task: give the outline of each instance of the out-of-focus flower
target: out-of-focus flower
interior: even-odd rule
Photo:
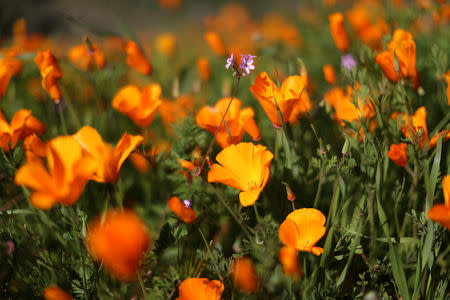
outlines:
[[[104,182],[115,183],[119,178],[120,169],[123,163],[134,149],[143,142],[143,137],[138,135],[134,136],[127,133],[124,134],[114,149],[110,144],[105,143],[101,137],[95,129],[89,126],[85,126],[72,136],[87,154],[95,160],[96,168],[92,179],[98,182]]]
[[[106,61],[105,55],[98,45],[89,43],[90,44],[84,43],[73,47],[69,51],[68,56],[72,63],[82,70],[87,71],[93,68],[94,63],[99,70],[105,67]]]
[[[273,158],[273,154],[262,145],[255,145],[251,143],[241,143],[229,146],[221,151],[216,157],[218,164],[213,164],[208,174],[208,182],[218,182],[235,188],[241,190],[239,196],[240,202],[242,206],[249,206],[255,203],[266,184],[270,175],[270,164]]]
[[[341,66],[349,70],[350,72],[357,64],[357,63],[352,54],[348,54],[341,56]]]
[[[234,143],[238,143],[240,142],[245,131],[251,135],[254,140],[258,140],[261,136],[260,132],[253,118],[254,114],[253,109],[249,107],[241,110],[241,106],[242,102],[238,99],[233,99],[221,127],[216,136],[216,140],[220,147],[224,148]],[[205,129],[213,134],[215,134],[219,126],[231,99],[232,98],[223,98],[218,101],[214,107],[206,106],[200,109],[196,116],[196,122],[198,126]],[[231,133],[229,135],[226,125]]]
[[[176,9],[180,8],[181,4],[182,4],[182,0],[158,0],[158,3],[161,8],[168,9]]]
[[[300,46],[302,41],[300,33],[297,28],[297,27],[292,24],[287,23],[285,17],[281,15],[277,14],[268,14],[263,17],[263,20],[261,26],[261,30],[262,38],[269,43],[273,44],[281,42],[291,47],[296,47]]]
[[[126,61],[129,66],[135,69],[141,73],[145,75],[151,75],[152,71],[152,66],[148,61],[144,54],[142,52],[138,45],[133,41],[129,41],[126,46],[125,48],[126,54],[127,52],[127,57]]]
[[[430,219],[441,224],[443,226],[450,230],[450,176],[448,175],[444,177],[442,182],[445,204],[436,204],[429,210],[427,214]]]
[[[46,90],[50,97],[56,104],[60,103],[62,98],[62,94],[57,83],[57,82],[62,76],[62,72],[59,67],[56,59],[54,55],[48,50],[44,50],[46,51],[38,52],[34,60],[36,64],[40,71],[42,78],[42,87]]]
[[[232,273],[232,278],[233,282],[237,288],[243,291],[251,293],[258,291],[259,281],[258,276],[253,262],[250,258],[246,257],[242,257],[234,260],[233,264]]]
[[[46,300],[72,300],[73,298],[66,292],[60,288],[56,286],[47,286],[43,291],[43,295]]]
[[[144,223],[137,214],[132,211],[127,210],[123,211],[110,210],[92,222],[89,226],[86,237],[86,244],[89,251],[94,258],[103,263],[106,269],[118,279],[123,281],[134,280],[137,276],[139,265],[144,253],[148,250],[150,240],[148,231]]]
[[[162,54],[168,57],[172,57],[175,53],[176,47],[176,38],[175,34],[171,33],[163,33],[158,36],[155,43],[156,45],[156,49]]]
[[[178,288],[179,296],[176,300],[219,300],[224,290],[224,286],[222,282],[215,280],[210,281],[206,278],[190,278],[183,281]]]
[[[209,61],[206,57],[200,57],[197,61],[196,65],[198,73],[199,73],[200,77],[203,81],[207,81],[210,79],[211,75],[211,69]]]
[[[304,81],[300,76],[290,76],[285,79],[280,90],[269,77],[266,72],[261,72],[255,80],[255,83],[250,86],[250,90],[252,93],[258,100],[265,111],[269,118],[276,127],[281,127],[282,125],[281,121],[278,116],[278,110],[277,106],[279,107],[282,117],[284,123],[288,121],[294,109],[298,104],[305,86]]]
[[[84,154],[80,145],[72,136],[62,136],[54,139],[48,142],[46,149],[46,158],[48,171],[42,159],[38,158],[28,161],[17,170],[15,177],[15,183],[18,185],[23,185],[33,190],[30,199],[31,203],[36,207],[42,209],[50,209],[54,204],[59,203],[66,205],[72,205],[77,201],[85,186],[95,170],[95,161],[89,156]]]
[[[152,123],[154,115],[161,103],[160,97],[161,93],[161,87],[157,84],[151,84],[144,87],[141,92],[135,85],[128,85],[122,88],[114,97],[112,101],[112,105],[114,109],[125,114],[139,127],[144,128]]]
[[[12,57],[7,57],[0,59],[0,100],[6,92],[7,89],[11,78],[21,70],[22,64],[19,60]]]
[[[407,157],[407,144],[405,143],[404,143],[397,144],[393,144],[390,146],[390,150],[387,152],[387,156],[397,165],[401,167],[405,167],[407,163],[408,158]]]
[[[144,173],[148,171],[150,167],[150,163],[148,159],[142,154],[137,152],[134,152],[130,154],[130,159],[132,163],[137,170],[142,173]]]
[[[23,148],[25,152],[25,156],[27,161],[32,161],[32,160],[41,158],[45,157],[46,153],[46,144],[43,143],[35,133],[33,133],[25,138],[23,144]]]
[[[29,35],[27,32],[27,25],[25,19],[22,18],[15,21],[13,25],[13,44],[5,54],[10,57],[19,55],[23,53],[36,52],[46,46],[48,47],[48,43],[42,34],[37,33]]]
[[[172,124],[179,122],[186,118],[193,110],[195,101],[194,97],[189,95],[180,95],[175,101],[167,99],[161,99],[160,105],[158,109],[159,113],[164,124],[170,134],[173,130]]]
[[[181,202],[179,198],[175,196],[174,196],[169,199],[169,200],[168,204],[171,211],[180,218],[183,222],[188,223],[194,223],[197,218],[197,216],[194,210],[189,206]]]
[[[226,49],[224,43],[222,39],[217,32],[211,31],[209,31],[204,34],[204,38],[206,42],[210,48],[216,55],[221,56],[225,56],[226,54]]]
[[[36,77],[34,77],[29,80],[27,84],[27,92],[33,96],[39,102],[44,102],[47,98],[46,92],[42,89],[41,82],[40,78]]]
[[[14,149],[19,139],[24,139],[28,136],[34,133],[37,134],[43,134],[46,130],[46,126],[38,120],[38,119],[31,115],[31,110],[21,109],[15,113],[11,120],[10,124],[5,120],[3,116],[0,111],[0,148],[7,152],[11,149]]]
[[[283,267],[283,272],[286,276],[290,276],[294,278],[294,280],[298,280],[299,279],[301,275],[301,271],[298,259],[297,250],[292,248],[286,247],[282,247],[279,252],[279,259]]]
[[[345,52],[349,49],[349,45],[350,45],[349,39],[344,23],[344,17],[342,13],[335,13],[330,15],[329,14],[328,20],[329,19],[331,33],[336,46],[341,52]]]
[[[298,209],[289,214],[280,226],[279,233],[279,237],[282,243],[288,247],[301,251],[311,252],[316,255],[322,254],[324,248],[316,247],[315,245],[322,237],[326,231],[326,227],[324,226],[326,219],[324,215],[319,210],[312,208],[304,208],[302,209]]]
[[[444,74],[444,78],[446,82],[447,86],[446,93],[448,104],[450,107],[450,70],[448,71]]]
[[[336,76],[333,67],[329,64],[327,64],[323,66],[323,71],[325,80],[330,84],[335,84],[336,82]]]

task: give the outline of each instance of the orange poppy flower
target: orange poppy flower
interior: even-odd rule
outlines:
[[[445,204],[435,204],[428,212],[428,217],[432,220],[439,223],[445,227],[450,231],[450,176],[444,176],[442,184]]]
[[[0,148],[7,152],[11,149],[14,149],[19,139],[24,139],[28,136],[34,133],[39,134],[43,134],[46,130],[46,126],[38,120],[38,119],[31,115],[31,110],[21,109],[15,113],[9,125],[0,112]]]
[[[31,203],[36,207],[42,209],[50,209],[54,204],[59,203],[66,205],[72,205],[77,201],[83,190],[86,184],[91,177],[95,169],[95,163],[93,159],[83,154],[82,148],[72,136],[62,136],[49,141],[47,146],[45,155],[47,163],[45,165],[43,159],[38,158],[28,161],[17,170],[15,177],[15,183],[18,185],[23,185],[33,190],[30,199]],[[47,165],[48,169],[44,166]]]
[[[326,227],[324,226],[326,218],[319,210],[312,208],[304,208],[302,209],[298,209],[289,214],[280,226],[279,233],[279,237],[282,243],[288,247],[301,251],[311,252],[316,255],[322,254],[323,248],[314,246],[322,237],[326,231]]]
[[[107,270],[114,275],[117,279],[125,281],[136,279],[140,262],[144,254],[148,250],[150,240],[148,231],[144,223],[137,214],[129,210],[121,211],[113,210],[109,210],[104,216],[100,216],[89,225],[86,237],[86,244],[89,251],[96,260],[101,261]]]
[[[337,48],[342,52],[346,52],[349,48],[349,44],[350,44],[348,35],[344,25],[344,17],[342,13],[335,13],[328,16],[329,21],[330,25],[330,30],[334,41]]]
[[[286,247],[282,247],[279,252],[279,259],[283,267],[283,271],[286,276],[290,276],[294,278],[294,280],[298,280],[299,279],[301,275],[301,271],[298,259],[297,250],[292,248]]]
[[[323,71],[325,80],[330,84],[335,84],[336,82],[336,76],[333,67],[329,64],[327,64],[323,66]]]
[[[228,146],[217,155],[216,159],[219,164],[213,164],[208,174],[208,182],[219,182],[242,191],[239,195],[240,202],[242,206],[249,206],[255,203],[266,184],[270,175],[270,164],[273,158],[273,154],[262,145],[255,145],[251,143],[238,143],[240,144]]]
[[[42,79],[42,86],[47,92],[52,100],[57,104],[62,100],[62,94],[57,83],[57,82],[62,76],[62,72],[58,65],[57,61],[54,55],[48,50],[44,50],[46,51],[38,52],[34,60],[40,71]]]
[[[73,47],[69,51],[68,56],[72,63],[82,70],[87,71],[92,69],[94,62],[98,69],[104,68],[106,61],[104,53],[100,49],[96,44],[90,44],[91,50],[85,42],[81,44]]]
[[[144,128],[151,124],[157,110],[161,103],[160,99],[161,91],[161,87],[157,84],[148,84],[141,92],[135,85],[128,85],[122,88],[115,96],[112,101],[113,108],[129,117],[137,126]]]
[[[209,61],[206,57],[200,57],[197,61],[196,65],[198,73],[199,73],[200,77],[203,81],[207,81],[210,79],[211,75],[211,69]]]
[[[130,154],[130,159],[132,163],[137,170],[142,173],[144,173],[148,171],[150,167],[150,163],[148,159],[142,154],[137,152],[134,152]]]
[[[258,275],[253,262],[250,258],[246,257],[242,257],[234,260],[233,264],[232,273],[232,280],[236,287],[245,292],[253,292],[257,291],[259,283]]]
[[[123,163],[135,148],[142,143],[143,137],[138,135],[134,136],[127,133],[124,134],[113,150],[112,146],[104,142],[101,137],[95,129],[89,126],[85,126],[72,136],[80,144],[84,151],[90,155],[95,161],[96,165],[96,169],[93,176],[93,180],[100,182],[104,182],[115,183],[119,178],[120,169]]]
[[[350,123],[355,121],[358,122],[363,119],[368,121],[375,114],[375,110],[374,105],[372,101],[369,96],[368,96],[363,105],[363,101],[358,97],[357,99],[358,105],[356,106],[353,101],[353,95],[359,88],[358,83],[353,89],[348,86],[343,98],[338,99],[334,105],[335,111],[335,119],[340,123],[342,127],[345,127],[345,121]],[[336,96],[343,96],[339,92]]]
[[[157,37],[155,42],[156,46],[156,49],[162,54],[166,56],[171,57],[173,56],[176,50],[177,43],[176,42],[176,38],[175,34],[171,33],[162,33]]]
[[[448,71],[444,74],[444,78],[447,84],[446,94],[449,107],[450,105],[450,70]],[[1,96],[1,91],[0,94]]]
[[[190,278],[183,281],[178,288],[179,292],[179,297],[175,300],[219,300],[224,290],[224,286],[222,282],[215,280],[210,281],[206,278]]]
[[[66,292],[60,288],[56,286],[49,286],[45,288],[43,292],[43,295],[46,300],[72,300],[73,298]]]
[[[33,133],[33,134],[25,138],[23,144],[23,148],[25,152],[26,160],[28,161],[45,157],[46,153],[46,144],[45,144],[39,139],[37,135]]]
[[[0,100],[6,92],[7,89],[11,78],[21,70],[22,64],[19,60],[12,57],[7,57],[0,59]]]
[[[257,99],[265,111],[269,118],[276,127],[281,127],[281,121],[278,116],[277,104],[281,112],[283,122],[287,122],[296,106],[297,106],[305,87],[304,80],[299,76],[290,76],[285,79],[280,90],[269,77],[266,72],[261,72],[255,80],[255,83],[250,86],[250,90]]]
[[[183,204],[179,198],[175,196],[174,196],[169,199],[169,200],[168,204],[171,211],[180,218],[183,222],[188,223],[194,223],[197,218],[197,216],[194,210],[190,207]]]
[[[126,54],[127,52],[127,57],[126,61],[129,66],[136,69],[136,70],[145,75],[151,75],[152,71],[152,66],[148,61],[144,54],[142,52],[138,45],[133,41],[129,41],[126,46],[125,48]]]
[[[225,117],[225,122],[223,122],[221,127],[217,134],[216,139],[220,147],[224,148],[234,143],[232,142],[238,143],[240,142],[245,131],[251,135],[254,140],[260,139],[261,135],[259,129],[254,120],[254,112],[252,108],[246,108],[241,110],[241,106],[242,102],[238,99],[234,98]],[[218,101],[214,107],[206,106],[200,109],[196,116],[196,122],[198,126],[214,134],[215,134],[220,124],[224,114],[230,102],[230,98],[223,98]],[[226,127],[227,125],[233,139],[231,138]]]
[[[407,163],[408,158],[407,157],[407,144],[405,143],[401,143],[397,145],[396,144],[392,144],[389,151],[387,152],[387,156],[397,165],[401,167],[405,167]]]
[[[162,99],[158,109],[159,113],[164,124],[168,130],[170,134],[173,130],[172,123],[179,122],[186,118],[188,114],[189,114],[193,111],[194,107],[195,100],[193,96],[187,95],[181,95],[174,101],[167,99]]]
[[[334,87],[326,92],[323,97],[330,106],[334,108],[340,101],[345,101],[346,97],[345,93],[343,89],[339,87]]]
[[[206,42],[210,48],[216,55],[221,56],[225,56],[226,54],[226,49],[224,43],[222,39],[217,32],[211,31],[209,31],[204,34],[204,38]]]
[[[397,72],[394,67],[394,59],[393,52],[389,51],[384,51],[376,55],[376,62],[382,69],[386,77],[390,80],[394,82],[398,82],[398,76]]]
[[[161,8],[168,9],[177,9],[181,6],[182,2],[182,0],[158,0],[158,3]]]

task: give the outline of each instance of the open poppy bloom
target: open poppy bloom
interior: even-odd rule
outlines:
[[[62,94],[57,83],[57,82],[62,76],[62,72],[58,65],[57,61],[54,55],[48,50],[44,50],[46,51],[38,52],[34,60],[38,68],[39,68],[42,79],[42,86],[47,92],[52,100],[57,104],[62,100]]]
[[[126,61],[129,66],[135,69],[141,73],[145,75],[150,75],[152,72],[152,66],[148,61],[144,54],[142,52],[138,45],[133,41],[129,41],[126,46],[125,50],[127,54],[127,58]]]
[[[178,288],[179,296],[176,300],[219,300],[224,290],[224,286],[222,282],[215,280],[210,281],[206,278],[190,278],[183,281]]]
[[[326,227],[324,226],[326,219],[324,215],[319,210],[312,208],[304,208],[302,209],[297,209],[289,214],[280,226],[279,233],[279,237],[282,243],[288,247],[301,251],[311,252],[316,255],[322,254],[323,248],[314,246],[322,237],[326,231]]]
[[[261,72],[250,87],[252,94],[256,97],[275,127],[281,127],[282,125],[281,121],[278,116],[278,111],[277,106],[279,107],[282,117],[284,123],[288,121],[292,113],[300,100],[305,87],[304,79],[300,76],[290,76],[285,79],[280,89],[275,85],[266,72]]]
[[[234,260],[232,270],[232,279],[234,284],[241,290],[245,292],[253,292],[257,291],[259,283],[258,275],[253,262],[250,258],[246,257],[242,257]]]
[[[123,211],[115,210],[109,210],[104,216],[100,216],[89,225],[86,237],[86,244],[89,251],[94,258],[102,263],[108,271],[114,275],[117,279],[125,281],[136,279],[140,262],[144,254],[148,250],[150,240],[148,231],[144,223],[137,214],[132,211],[127,210]]]
[[[241,106],[242,102],[238,99],[234,98],[227,113],[220,129],[217,134],[216,139],[220,147],[224,148],[235,143],[239,143],[240,142],[245,131],[249,133],[254,140],[259,140],[261,136],[258,128],[253,118],[254,114],[253,109],[249,107],[241,110]],[[218,101],[214,107],[206,106],[200,109],[196,116],[196,122],[198,126],[205,129],[213,134],[215,134],[219,126],[230,101],[230,98],[223,98]],[[233,138],[232,140],[229,134],[226,126],[226,124]]]
[[[62,136],[49,141],[46,148],[46,165],[42,158],[37,157],[27,162],[18,169],[15,176],[15,183],[18,185],[23,185],[33,190],[30,199],[33,206],[42,209],[50,209],[54,204],[59,203],[66,205],[73,205],[77,201],[89,179],[90,180],[95,169],[95,161],[90,157],[84,154],[80,144],[71,136]]]
[[[91,70],[95,62],[96,67],[100,69],[104,68],[106,61],[104,53],[100,49],[97,44],[92,44],[88,45],[87,43],[83,43],[73,47],[69,51],[68,56],[72,63],[82,70],[86,71]]]
[[[442,184],[445,204],[435,204],[428,212],[428,217],[432,220],[439,223],[445,227],[450,231],[450,176],[444,176]]]
[[[122,88],[115,96],[112,101],[113,108],[129,117],[135,124],[141,128],[145,128],[152,123],[155,114],[161,103],[160,99],[161,91],[161,87],[157,84],[151,84],[144,87],[141,92],[135,85],[128,85]]]
[[[273,158],[273,154],[267,150],[265,146],[259,145],[255,145],[251,143],[238,143],[240,144],[228,146],[217,155],[216,159],[219,164],[213,164],[208,174],[208,182],[219,182],[229,186],[233,187],[242,191],[239,195],[240,202],[242,206],[249,206],[255,203],[266,184],[270,175],[270,164]]]
[[[46,126],[38,120],[38,119],[31,115],[31,110],[21,109],[15,113],[9,125],[0,112],[0,148],[7,152],[11,149],[14,149],[19,139],[24,139],[28,136],[34,133],[37,134],[43,134],[46,130]]]
[[[387,152],[387,156],[397,165],[401,167],[405,167],[407,163],[408,158],[407,157],[407,144],[405,143],[401,143],[397,145],[396,144],[392,144],[389,151]]]
[[[183,222],[188,223],[192,223],[196,221],[197,216],[195,212],[190,206],[190,201],[186,200],[183,204],[178,197],[174,196],[169,199],[169,200],[168,204],[171,211],[179,217]]]
[[[297,280],[299,279],[301,275],[301,271],[298,259],[297,250],[292,248],[286,247],[282,247],[279,252],[279,259],[283,267],[283,272],[286,276],[290,276]]]
[[[335,13],[328,16],[329,21],[330,25],[330,30],[334,41],[337,48],[342,52],[346,52],[349,48],[349,44],[350,44],[347,32],[345,28],[344,21],[344,17],[342,13]]]
[[[72,300],[73,298],[66,292],[60,288],[56,286],[49,286],[45,288],[43,292],[43,295],[46,300]]]
[[[89,126],[85,126],[72,136],[87,154],[95,160],[96,166],[93,179],[98,182],[102,182],[115,183],[119,178],[120,169],[123,163],[134,149],[143,141],[143,137],[139,135],[135,136],[125,133],[117,144],[114,150],[111,145],[104,142],[101,137],[95,129]]]
[[[7,57],[0,59],[0,100],[6,92],[7,89],[11,78],[21,70],[22,64],[18,59],[11,57]]]
[[[27,161],[30,161],[37,158],[41,158],[45,157],[46,153],[46,144],[43,143],[36,134],[32,133],[34,134],[27,136],[24,140],[23,144],[23,148],[25,152],[25,156]]]

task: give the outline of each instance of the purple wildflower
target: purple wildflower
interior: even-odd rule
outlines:
[[[348,69],[350,71],[355,67],[357,63],[352,54],[346,54],[348,55],[343,55],[341,58],[341,66]]]
[[[234,55],[232,52],[231,55],[227,60],[227,63],[225,67],[228,70],[230,67],[231,66],[233,65],[235,61],[234,60]]]
[[[190,200],[188,199],[187,199],[183,201],[184,205],[186,208],[190,208],[192,204]]]
[[[255,56],[249,54],[247,55],[242,55],[240,67],[244,76],[250,74],[250,71],[255,69],[255,66],[253,65]]]

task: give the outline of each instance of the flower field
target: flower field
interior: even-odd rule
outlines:
[[[450,155],[450,4],[444,0],[328,0],[300,3],[282,11],[266,9],[259,16],[243,4],[225,3],[202,17],[182,18],[192,1],[158,0],[157,14],[182,25],[171,33],[154,27],[137,30],[117,16],[115,25],[108,31],[97,30],[72,17],[84,33],[36,33],[23,17],[8,23],[6,35],[0,37],[0,299],[187,299],[391,299],[414,300],[449,299]]]

